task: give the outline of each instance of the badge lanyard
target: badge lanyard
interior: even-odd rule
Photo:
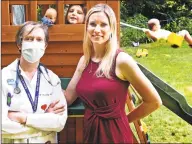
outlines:
[[[14,89],[14,93],[17,94],[19,94],[21,91],[19,87],[18,86],[18,75],[20,75],[19,65],[19,61],[18,63],[16,77],[15,85],[16,85]]]
[[[35,98],[33,102],[33,100],[30,92],[25,82],[23,77],[20,73],[20,71],[21,70],[17,69],[17,75],[18,75],[21,82],[23,86],[23,88],[24,88],[27,95],[31,104],[33,111],[33,113],[36,112],[38,103],[39,92],[40,82],[41,73],[38,67],[37,76],[36,87],[35,94]],[[19,63],[18,64],[19,66]]]

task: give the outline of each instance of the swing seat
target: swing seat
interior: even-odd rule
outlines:
[[[184,37],[172,32],[168,37],[167,42],[170,43],[172,47],[176,48],[181,47],[182,43],[183,43]]]

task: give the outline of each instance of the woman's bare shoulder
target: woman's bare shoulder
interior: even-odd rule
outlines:
[[[134,59],[128,54],[125,52],[120,52],[117,57],[116,62],[117,60],[117,65],[123,65],[121,64],[125,65],[123,64],[129,65],[133,65],[131,64],[136,63]]]

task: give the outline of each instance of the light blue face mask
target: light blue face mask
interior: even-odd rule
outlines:
[[[46,26],[51,26],[55,24],[51,21],[51,20],[44,16],[41,20],[43,24],[48,25]]]
[[[44,55],[45,49],[45,43],[43,42],[44,43],[33,41],[34,42],[29,42],[23,41],[22,44],[22,55],[26,61],[31,62],[29,63],[34,63],[40,60],[40,58]]]

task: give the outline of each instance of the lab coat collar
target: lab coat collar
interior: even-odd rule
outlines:
[[[15,61],[13,61],[9,66],[8,64],[8,68],[12,71],[16,72],[17,70],[17,66],[19,59],[18,57]],[[21,75],[25,77],[25,80],[26,78],[29,82],[30,81],[28,77],[27,77],[25,73],[19,65],[19,69],[21,70]],[[34,75],[33,80],[35,78],[36,80],[37,70]],[[32,83],[32,80],[31,81]]]
[[[19,58],[16,59],[16,60],[11,63],[11,64],[7,66],[7,68],[13,71],[16,71]]]

